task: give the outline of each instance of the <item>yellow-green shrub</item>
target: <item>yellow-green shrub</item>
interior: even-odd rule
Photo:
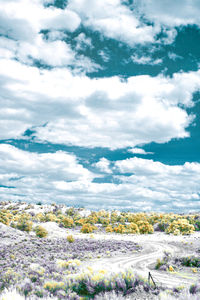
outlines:
[[[114,228],[114,231],[117,233],[125,233],[126,230],[124,225],[120,224],[118,226]]]
[[[193,225],[189,223],[190,222],[186,219],[177,219],[172,222],[166,230],[166,233],[173,233],[177,234],[179,232],[184,235],[190,234],[194,233],[195,229]]]
[[[127,226],[127,233],[138,234],[139,233],[139,229],[137,225],[138,224],[136,224],[132,222],[128,225]]]
[[[22,218],[19,219],[16,225],[16,228],[22,231],[30,232],[32,229],[33,224],[32,221],[28,220],[27,219],[22,217]]]
[[[35,228],[36,236],[37,236],[41,238],[46,237],[48,235],[48,231],[44,228],[42,226],[38,226]]]
[[[110,217],[111,223],[115,223],[119,221],[120,217],[121,216],[117,216],[119,215],[114,211],[112,212],[111,213]]]
[[[144,221],[139,221],[138,220],[137,225],[139,229],[139,232],[142,234],[150,234],[154,232],[153,226],[148,223],[150,222]]]
[[[90,224],[86,223],[85,225],[84,223],[81,229],[81,232],[84,233],[89,233],[93,232],[94,228],[95,230],[96,228]]]
[[[105,232],[113,232],[113,229],[111,225],[108,225],[105,230],[107,231]]]
[[[61,221],[61,222],[65,228],[69,228],[73,227],[74,223],[72,218],[70,217],[63,217]]]
[[[6,213],[0,212],[0,223],[2,223],[6,225],[9,225],[10,224],[10,220]]]
[[[73,236],[74,235],[69,235],[67,236],[67,240],[69,243],[73,243],[75,240]]]
[[[45,222],[45,215],[42,213],[38,213],[34,216],[34,220],[40,222]]]
[[[147,219],[147,215],[144,213],[137,213],[135,214],[129,214],[128,217],[128,222],[138,223],[140,221],[145,221],[146,223]]]
[[[65,285],[64,282],[58,282],[53,281],[49,282],[46,282],[43,287],[45,287],[43,288],[49,290],[49,291],[54,293],[56,291],[60,289],[64,289]]]
[[[85,224],[85,219],[81,218],[75,220],[75,225],[79,226],[83,226],[84,222]]]
[[[47,221],[53,222],[57,222],[58,220],[56,216],[52,213],[47,213],[45,216],[45,222],[49,222]]]
[[[108,226],[110,222],[109,218],[108,218],[103,217],[99,218],[99,223],[100,223],[104,226]]]

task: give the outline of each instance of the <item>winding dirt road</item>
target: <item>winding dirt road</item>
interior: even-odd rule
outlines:
[[[126,269],[131,268],[138,274],[144,277],[144,278],[148,278],[149,271],[150,272],[155,282],[159,286],[167,287],[169,288],[181,286],[189,286],[195,283],[198,279],[199,275],[190,273],[188,274],[155,270],[153,267],[155,264],[158,258],[162,259],[165,251],[169,252],[173,255],[174,254],[183,254],[183,249],[180,244],[177,243],[177,246],[172,244],[160,241],[161,242],[155,241],[152,237],[152,240],[143,241],[140,245],[142,246],[143,250],[139,253],[127,256],[120,256],[95,260],[89,264],[94,270],[103,269],[107,270],[112,273],[118,272]]]
[[[131,268],[138,274],[144,276],[142,277],[147,278],[150,271],[157,285],[165,287],[189,286],[199,280],[199,274],[192,273],[189,270],[186,274],[179,272],[180,273],[155,270],[154,266],[158,258],[162,259],[165,251],[170,252],[168,253],[188,256],[193,254],[192,246],[187,248],[185,244],[191,245],[191,243],[196,242],[200,247],[200,233],[196,233],[190,236],[178,236],[168,235],[164,233],[156,232],[151,235],[128,235],[128,236],[112,234],[93,234],[93,238],[107,240],[127,240],[135,242],[142,246],[142,251],[129,255],[124,254],[124,255],[106,258],[97,259],[83,263],[81,269],[83,270],[89,266],[90,266],[95,270],[106,270],[109,272],[114,273]],[[42,226],[46,225],[49,233],[49,237],[55,238],[60,237],[66,237],[66,231],[59,228],[57,224],[53,222],[48,222],[48,224],[44,223]],[[90,235],[85,234],[85,235],[69,230],[69,232],[73,234],[75,238],[90,238]]]

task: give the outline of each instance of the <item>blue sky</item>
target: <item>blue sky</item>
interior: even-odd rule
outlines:
[[[54,202],[96,209],[101,208],[139,211],[167,211],[180,212],[199,211],[200,203],[200,69],[200,3],[196,0],[135,0],[67,0],[0,0],[0,99],[1,103],[0,118],[0,200],[22,201],[50,203]]]

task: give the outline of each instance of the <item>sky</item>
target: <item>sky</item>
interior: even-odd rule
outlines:
[[[69,206],[83,207],[96,210],[103,209],[132,211],[185,212],[200,211],[200,19],[200,2],[196,0],[64,0],[0,0],[0,181],[0,201],[24,201],[32,203],[63,203]]]

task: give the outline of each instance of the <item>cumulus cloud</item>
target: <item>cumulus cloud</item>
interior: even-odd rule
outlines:
[[[20,61],[26,64],[32,64],[36,61],[52,67],[62,67],[68,65],[78,64],[75,58],[75,54],[67,43],[62,40],[67,34],[62,32],[74,32],[79,26],[81,21],[78,15],[74,12],[67,9],[63,10],[53,7],[44,7],[42,1],[37,0],[31,1],[18,0],[20,1],[3,2],[0,9],[0,35],[1,33],[0,42],[0,55],[6,57],[11,57]],[[41,31],[44,30],[48,30],[49,40],[43,38]],[[13,47],[9,47],[5,42],[6,38],[9,44],[13,43]],[[83,63],[81,63],[81,69],[84,68]],[[92,64],[88,58],[88,63]]]
[[[49,203],[56,200],[57,203],[62,202],[72,205],[77,204],[96,209],[100,208],[117,209],[152,210],[175,211],[186,211],[195,209],[199,206],[200,200],[199,190],[200,174],[200,164],[196,163],[185,163],[184,165],[170,166],[151,160],[135,158],[120,161],[112,162],[113,166],[112,171],[119,174],[114,177],[120,180],[120,184],[108,183],[93,183],[96,174],[89,171],[80,164],[75,156],[63,151],[58,151],[54,153],[35,153],[21,150],[13,146],[6,144],[0,144],[0,162],[1,166],[0,177],[2,187],[0,187],[1,197],[2,200],[23,200],[35,202],[40,201]],[[110,173],[111,167],[111,163],[103,157],[97,164],[101,172]],[[126,172],[133,175],[126,176]]]
[[[35,39],[35,44],[25,43],[21,43],[19,50],[18,48],[17,55],[18,59],[24,63],[32,63],[34,59],[35,60],[38,60],[44,64],[55,67],[58,66],[65,66],[73,63],[74,59],[75,59],[74,54],[70,47],[64,42],[59,40],[53,41],[47,42],[49,41],[44,41],[41,36],[38,36],[36,40]]]
[[[63,180],[68,181],[91,180],[93,177],[92,173],[79,164],[75,156],[66,152],[62,151],[58,151],[54,153],[37,153],[21,150],[13,146],[6,144],[0,144],[0,155],[1,171],[3,174],[10,171],[12,169],[11,177],[13,177],[13,173],[19,177],[23,176],[27,177],[31,176],[39,179],[39,177],[48,180]]]
[[[137,191],[139,188],[144,197],[149,197],[154,204],[158,203],[160,207],[166,208],[169,204],[169,208],[179,209],[183,208],[186,209],[187,207],[192,209],[193,206],[197,206],[199,202],[194,201],[200,201],[199,189],[200,169],[200,163],[189,163],[187,162],[183,165],[175,165],[171,166],[150,160],[135,157],[128,159],[115,162],[115,169],[122,174],[116,177],[126,184],[133,184]],[[131,173],[131,176],[124,176],[125,173]],[[155,195],[155,202],[152,200]],[[181,208],[177,206],[181,203]]]
[[[174,1],[166,0],[159,1],[155,0],[136,0],[135,4],[140,11],[140,13],[144,14],[147,19],[154,22],[171,27],[179,26],[183,25],[191,25],[195,24],[200,25],[200,4],[198,0],[190,0],[192,1],[184,0],[178,0]]]
[[[1,184],[5,187],[1,189],[1,194],[3,199],[7,200],[8,195],[10,195],[12,199],[22,199],[24,196],[27,201],[38,201],[40,200],[55,201],[57,196],[59,202],[59,192],[56,192],[56,183],[63,183],[71,185],[72,181],[80,185],[87,186],[87,182],[91,182],[94,177],[92,173],[83,167],[77,160],[75,156],[63,151],[58,151],[54,153],[33,153],[21,150],[13,146],[5,144],[0,144],[0,159],[1,169],[0,174]],[[61,198],[63,199],[67,196],[63,194]]]
[[[110,168],[110,163],[108,159],[107,161],[107,159],[103,157],[104,158],[101,158],[98,162],[93,165],[102,172],[108,173],[112,173],[111,169]]]
[[[130,9],[126,6],[121,4],[120,0],[98,0],[93,3],[88,0],[70,0],[68,3],[68,8],[76,12],[80,17],[84,26],[89,27],[94,30],[100,31],[104,36],[118,40],[126,43],[132,46],[135,44],[139,43],[143,44],[147,42],[154,42],[154,36],[158,33],[160,29],[156,26],[148,25],[141,23],[137,15],[130,11]]]
[[[127,147],[133,147],[139,144],[153,142],[165,143],[173,138],[181,138],[186,137],[190,134],[185,130],[194,118],[187,113],[182,106],[189,107],[193,105],[192,94],[200,88],[200,72],[178,73],[171,78],[162,76],[152,77],[147,75],[130,77],[127,81],[121,81],[119,77],[91,79],[84,75],[73,75],[67,68],[48,70],[41,70],[37,68],[23,65],[18,62],[3,58],[0,63],[0,71],[2,91],[1,98],[3,103],[2,108],[9,113],[3,116],[2,126],[8,130],[1,132],[1,138],[14,138],[20,134],[23,135],[25,129],[35,126],[36,137],[43,141],[89,147],[108,147],[113,149]],[[13,127],[11,120],[11,115],[19,126]]]
[[[81,22],[80,17],[74,12],[67,9],[63,10],[53,8],[55,9],[51,10],[52,16],[47,19],[44,18],[43,22],[42,20],[42,27],[43,29],[58,30],[66,30],[72,32],[76,30],[79,26]]]
[[[80,24],[80,19],[76,12],[72,11],[68,9],[62,10],[52,6],[48,7],[43,7],[43,1],[37,0],[20,0],[18,1],[5,1],[1,2],[1,11],[4,16],[4,23],[6,23],[7,27],[11,26],[16,23],[16,32],[19,26],[20,31],[24,30],[25,34],[28,30],[31,34],[30,29],[36,33],[43,29],[56,30],[66,30],[72,32],[78,28]],[[24,24],[25,21],[28,25],[28,28],[29,29],[23,28]]]

